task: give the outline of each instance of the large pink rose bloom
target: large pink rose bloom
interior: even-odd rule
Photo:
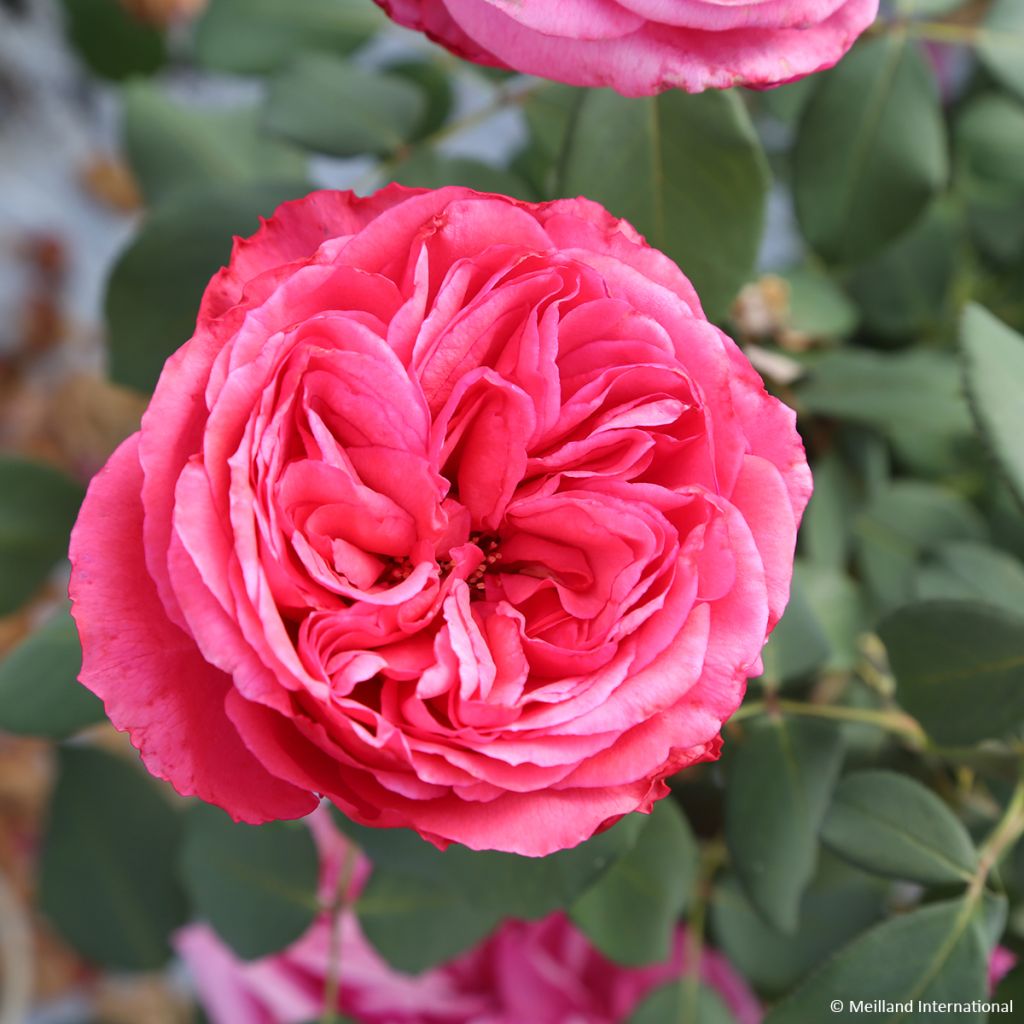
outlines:
[[[206,291],[194,337],[167,362],[142,425],[93,480],[72,537],[72,598],[83,647],[82,682],[103,699],[113,724],[128,732],[152,773],[248,822],[303,816],[322,794],[363,825],[413,827],[431,841],[541,855],[573,845],[666,794],[665,776],[719,754],[721,725],[738,706],[768,632],[786,606],[797,526],[811,483],[792,411],[771,397],[736,346],[705,319],[687,278],[629,226],[584,199],[532,205],[457,187],[424,192],[394,186],[369,198],[324,191],[285,205],[250,239],[241,241]]]
[[[339,1010],[364,1024],[621,1024],[652,990],[691,970],[681,929],[668,962],[641,968],[625,968],[604,958],[561,912],[537,922],[509,921],[479,947],[438,968],[415,977],[391,969],[362,935],[354,913],[342,914]],[[213,1024],[299,1024],[322,1016],[330,947],[329,918],[321,916],[297,942],[283,952],[250,962],[240,961],[206,924],[191,925],[177,933],[175,944],[193,975],[200,1000]],[[758,1024],[761,1018],[760,1004],[723,956],[705,949],[696,970],[701,981],[717,992],[739,1024]],[[326,856],[322,892],[328,900],[334,891],[344,842],[319,815],[314,828]],[[354,899],[369,871],[367,863],[360,861],[348,895]]]
[[[375,0],[397,23],[422,31],[457,54],[478,63],[502,66],[580,86],[610,86],[626,96],[649,95],[676,87],[691,92],[742,85],[764,88],[791,81],[834,65],[875,18],[879,0]]]

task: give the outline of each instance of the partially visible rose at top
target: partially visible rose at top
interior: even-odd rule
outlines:
[[[767,89],[833,66],[877,15],[878,0],[556,0],[375,0],[397,23],[425,32],[432,39],[468,60],[537,75],[577,86],[610,87],[627,96],[650,95],[674,88],[692,92],[741,85]]]

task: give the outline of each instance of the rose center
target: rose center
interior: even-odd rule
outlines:
[[[485,576],[500,563],[502,556],[500,548],[501,541],[497,535],[477,532],[471,534],[468,540],[480,550],[483,557],[481,562],[466,578],[467,585],[474,591],[483,591],[486,585]],[[399,585],[409,577],[415,568],[415,563],[407,556],[390,556],[384,560],[385,565],[378,582],[389,588]],[[450,557],[439,559],[438,564],[442,577],[446,577],[455,569],[455,561]]]
[[[386,587],[392,587],[404,582],[413,571],[414,566],[411,560],[406,556],[395,556],[385,559],[385,567],[379,579]]]
[[[486,588],[485,577],[488,571],[497,566],[501,559],[500,541],[497,536],[478,533],[473,533],[469,540],[480,549],[484,557],[482,562],[467,578],[467,584],[473,591],[482,591]]]

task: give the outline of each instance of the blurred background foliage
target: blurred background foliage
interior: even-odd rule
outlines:
[[[685,915],[699,941],[720,947],[770,1006],[769,1024],[817,1022],[829,998],[983,997],[987,956],[997,942],[1024,953],[1024,797],[1019,783],[1024,741],[1024,5],[1018,0],[906,0],[885,4],[879,21],[837,68],[778,90],[629,99],[470,66],[389,24],[368,0],[0,0],[0,914],[3,1024],[33,1005],[33,1022],[187,1021],[195,1014],[168,939],[186,920],[206,919],[244,959],[291,943],[317,914],[315,849],[301,825],[239,826],[149,780],[90,695],[76,685],[78,642],[64,603],[66,539],[89,476],[136,423],[165,358],[189,337],[204,284],[229,255],[232,236],[250,234],[278,203],[314,188],[460,184],[534,200],[582,193],[628,219],[691,276],[711,316],[736,338],[776,393],[798,410],[817,485],[801,534],[792,604],[765,651],[765,672],[729,726],[723,762],[683,772],[651,818],[632,817],[581,848],[542,861],[429,847],[413,835],[345,827],[376,866],[356,909],[367,936],[394,966],[417,972],[473,945],[507,916],[538,917],[563,907],[606,955],[629,965],[665,959],[674,922]],[[710,1020],[678,990],[655,995],[681,1021]],[[999,997],[1024,1000],[1024,968],[1004,980]]]

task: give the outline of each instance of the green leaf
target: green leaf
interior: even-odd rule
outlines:
[[[912,226],[945,183],[948,175],[945,133],[934,78],[918,46],[896,32],[862,42],[833,69],[822,75],[801,119],[794,151],[794,193],[798,220],[809,243],[830,263],[851,263],[867,259]]]
[[[169,99],[162,91],[145,81],[135,81],[125,87],[123,93],[123,133],[126,152],[147,200],[152,203],[180,187],[210,183],[250,183],[260,181],[301,179],[306,172],[306,158],[299,150],[261,134],[259,127],[260,111],[254,107],[214,110],[191,109]]]
[[[1024,98],[1024,9],[1018,0],[994,0],[987,13],[977,37],[976,47],[979,58],[991,74],[1020,97]]]
[[[694,977],[686,983],[672,981],[654,990],[629,1017],[626,1024],[690,1024],[735,1024],[736,1019],[717,992]]]
[[[843,439],[847,458],[852,471],[859,484],[858,491],[871,500],[876,500],[893,485],[893,471],[892,460],[888,444],[875,431],[865,430],[847,430]]]
[[[1015,611],[1024,609],[1024,564],[1012,555],[986,545],[969,542],[953,542],[939,547],[917,573],[915,591],[917,597],[923,600],[941,598],[961,599],[988,602]]]
[[[789,127],[796,124],[812,94],[815,83],[814,76],[807,76],[777,87],[765,90],[757,95],[756,99],[759,105],[774,117]]]
[[[800,387],[800,402],[807,411],[873,426],[892,435],[904,429],[924,428],[928,416],[935,417],[935,403],[949,404],[952,415],[944,431],[966,433],[970,431],[969,414],[962,400],[956,362],[950,355],[929,349],[890,353],[853,348],[830,351],[815,362],[805,384]]]
[[[504,916],[540,918],[557,909],[567,907],[633,850],[651,820],[644,815],[629,815],[613,827],[572,849],[555,853],[543,858],[531,858],[511,854],[474,852],[458,846],[446,867],[450,881],[463,886],[468,898],[479,906],[491,904]]]
[[[843,758],[842,746],[837,730],[825,723],[809,719],[770,718],[753,721],[743,742],[737,746],[729,767],[725,809],[725,833],[735,870],[757,910],[778,930],[792,934],[798,926],[800,900],[814,873],[818,852],[818,832]]]
[[[272,822],[258,827],[234,822],[219,809],[199,803],[188,812],[182,860],[182,876],[196,914],[209,923],[242,959],[253,959],[282,950],[299,938],[310,926],[320,910],[317,895],[319,856],[310,830],[302,823]]]
[[[389,963],[401,970],[418,972],[438,964],[475,944],[506,917],[539,918],[570,905],[636,843],[645,816],[632,815],[577,847],[539,859],[497,852],[476,852],[455,844],[442,852],[406,829],[367,829],[337,815],[338,824],[374,862],[374,871],[355,908],[365,933]]]
[[[990,474],[984,505],[985,512],[991,525],[993,541],[1000,547],[1012,552],[1018,558],[1024,561],[1024,510],[1007,484],[1002,477]]]
[[[359,826],[337,812],[334,820],[374,863],[376,872],[392,872],[412,875],[428,883],[455,886],[477,906],[491,905],[499,915],[540,917],[570,904],[633,847],[648,818],[643,815],[629,815],[612,827],[573,848],[539,858],[489,851],[473,851],[454,843],[443,852],[408,829],[382,829]]]
[[[760,678],[763,683],[777,687],[784,683],[806,677],[826,661],[830,653],[830,643],[803,587],[802,568],[795,567],[789,604],[783,616],[772,633],[763,651],[764,673]]]
[[[390,179],[410,187],[439,188],[449,185],[459,185],[483,192],[492,192],[527,199],[531,198],[531,187],[514,172],[498,168],[470,159],[445,157],[428,148],[419,148],[390,171]]]
[[[1005,933],[1009,914],[1009,908],[1006,896],[989,888],[984,888],[981,893],[981,903],[978,916],[978,922],[985,936],[987,945],[990,950],[994,949],[997,944]],[[999,884],[997,879],[994,884]]]
[[[751,905],[737,880],[731,876],[715,886],[711,904],[711,923],[715,940],[730,961],[751,984],[767,995],[774,996],[787,992],[811,970],[857,934],[880,918],[885,904],[886,884],[853,869],[830,855],[825,850],[818,873],[806,891],[800,905],[800,926],[793,935],[784,935],[769,926]]]
[[[964,312],[961,327],[961,341],[964,359],[964,376],[971,407],[979,429],[994,455],[1019,501],[1024,502],[1024,447],[1020,444],[1024,433],[1024,337],[1004,324],[982,307],[971,304]]]
[[[947,746],[970,745],[985,739],[1001,737],[1018,727],[1024,715],[1024,616],[992,605],[961,601],[937,600],[911,604],[897,611],[881,622],[879,632],[886,646],[897,683],[897,699],[936,741]]]
[[[530,91],[523,104],[523,109],[532,138],[540,144],[548,159],[555,162],[562,154],[566,141],[566,134],[570,129],[578,107],[586,95],[586,90],[555,82],[547,82]]]
[[[135,764],[96,749],[77,747],[58,749],[58,777],[40,864],[40,907],[64,938],[82,955],[105,966],[125,970],[154,970],[170,959],[169,935],[186,920],[186,903],[175,873],[181,834],[180,817],[150,779]]]
[[[885,353],[849,348],[826,353],[813,366],[811,373],[797,391],[802,408],[807,411],[873,427],[886,435],[901,457],[923,471],[948,468],[962,448],[968,445],[973,433],[969,410],[963,397],[958,367],[953,356],[929,349],[915,349],[905,352]]]
[[[440,130],[451,114],[454,103],[452,79],[444,65],[438,62],[422,60],[404,60],[394,63],[389,63],[383,69],[387,74],[407,80],[418,89],[424,101],[423,113],[412,135],[412,140],[417,141],[429,136]]]
[[[426,111],[424,95],[418,87],[402,77],[364,70],[329,55],[310,53],[297,59],[272,79],[264,113],[264,123],[270,132],[314,151],[339,156],[355,156],[369,153],[384,156],[393,153],[412,138]]]
[[[886,771],[863,771],[849,775],[840,782],[822,826],[821,840],[836,853],[866,870],[889,877],[937,885],[969,882],[976,867],[977,857],[973,844],[965,828],[939,797],[917,782],[905,776]]]
[[[996,1002],[1004,1003],[1012,1001],[1018,1005],[1024,1004],[1024,964],[1019,964],[1006,975],[1000,983],[993,997]]]
[[[813,465],[814,491],[801,523],[801,537],[802,549],[812,563],[842,569],[847,563],[850,554],[853,517],[856,509],[855,486],[851,475],[838,454],[830,452],[817,460]]]
[[[696,96],[673,90],[658,97],[628,99],[606,90],[591,90],[582,95],[576,120],[568,136],[559,191],[566,195],[584,195],[605,205],[614,215],[626,218],[653,245],[675,260],[693,283],[710,318],[722,318],[742,284],[752,276],[761,238],[769,180],[766,161],[739,95],[712,90]]]
[[[201,296],[212,275],[230,258],[232,235],[249,236],[259,227],[258,216],[269,216],[281,202],[304,194],[309,186],[303,182],[243,185],[215,184],[178,190],[153,209],[134,241],[118,260],[107,285],[106,308],[111,375],[116,382],[143,391],[152,391],[166,359],[192,337]]]
[[[861,264],[846,278],[849,292],[858,305],[864,325],[872,332],[884,337],[899,338],[926,333],[937,334],[944,328],[950,317],[953,294],[951,287],[962,253],[962,230],[958,212],[938,202],[908,231],[866,263]],[[927,349],[916,355],[932,355]]]
[[[940,1014],[916,1011],[917,1001],[962,1002],[985,999],[987,988],[986,982],[988,951],[976,908],[962,899],[933,904],[887,921],[864,933],[773,1009],[765,1019],[765,1024],[806,1024],[811,1021],[829,1020],[855,1022],[864,1020],[865,1011],[856,1009],[861,1002],[912,1003],[916,1008],[910,1012],[871,1012],[871,1019],[890,1024],[903,1020],[938,1021]],[[981,1022],[986,1018],[979,1012],[941,1013],[942,1022]],[[842,1009],[829,1009],[834,1004]]]
[[[957,180],[968,202],[970,225],[980,248],[995,261],[1012,262],[1024,247],[1024,105],[1005,95],[990,93],[973,98],[963,109],[956,122]]]
[[[859,661],[858,641],[866,627],[866,612],[860,588],[845,571],[822,565],[800,562],[801,586],[827,641],[828,655],[822,666],[824,670],[837,672],[852,671]]]
[[[317,49],[336,54],[348,53],[363,43],[387,22],[381,11],[372,4],[352,0],[261,0],[210,0],[209,6],[199,22],[196,33],[196,54],[201,63],[219,70],[245,74],[273,71],[302,53]]]
[[[154,72],[165,62],[166,54],[162,33],[156,28],[130,15],[125,6],[117,0],[63,0],[67,21],[67,32],[71,43],[93,72],[105,78],[119,80],[134,75],[146,75]]]
[[[605,955],[618,962],[637,966],[666,960],[670,955],[674,932],[694,882],[698,859],[696,841],[683,814],[670,798],[657,803],[632,849],[612,866],[596,885],[589,889],[571,908],[571,917]]]
[[[786,271],[782,276],[789,286],[787,327],[798,335],[813,339],[834,339],[847,337],[853,333],[859,322],[858,310],[835,281],[828,275],[810,266],[801,266]]]
[[[60,559],[65,556],[70,532],[83,497],[83,489],[68,477],[46,465],[13,457],[0,456],[0,615],[10,614],[31,597]]]
[[[419,973],[446,961],[481,942],[500,922],[504,916],[491,907],[475,907],[456,886],[439,883],[428,883],[415,875],[374,869],[357,902],[356,910],[362,931],[370,942],[391,966],[406,973]]]
[[[980,515],[968,502],[948,490],[919,481],[900,481],[890,485],[876,496],[858,518],[856,528],[860,568],[881,610],[889,610],[907,602],[914,597],[914,569],[925,555],[947,541],[986,539],[986,527]]]
[[[583,90],[558,83],[549,82],[531,90],[523,103],[523,110],[530,135],[529,144],[514,160],[514,168],[528,180],[540,197],[547,199],[556,198],[559,188],[560,164],[568,142],[567,136],[585,94]]]
[[[898,13],[916,17],[931,17],[948,14],[964,6],[966,0],[896,0],[896,8]]]
[[[974,98],[964,106],[957,119],[955,140],[958,154],[971,190],[985,188],[1015,197],[1024,185],[1024,105],[1010,97],[999,93],[986,93]]]
[[[77,629],[67,609],[61,609],[57,614],[23,641],[0,662],[0,730],[15,734],[62,739],[104,719],[104,710],[100,701],[76,680],[81,666],[81,653]]]

